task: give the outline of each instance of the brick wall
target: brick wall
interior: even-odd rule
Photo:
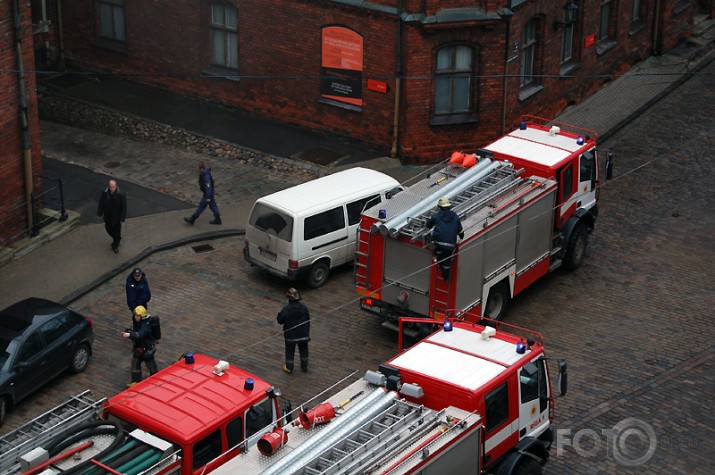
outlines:
[[[388,153],[392,147],[397,67],[397,0],[374,0],[358,6],[327,0],[249,0],[231,3],[236,6],[238,19],[238,71],[223,71],[210,67],[210,0],[158,0],[151,2],[125,1],[126,42],[114,43],[98,38],[94,0],[63,2],[65,48],[73,66],[109,72],[185,94],[235,106],[260,115],[312,129],[353,137]],[[574,47],[576,66],[565,74],[561,74],[561,29],[553,28],[553,21],[563,19],[564,0],[529,0],[518,6],[509,22],[494,13],[510,2],[493,0],[472,1],[462,0],[404,0],[403,5],[409,15],[402,24],[403,76],[399,114],[399,155],[408,161],[435,161],[455,149],[474,149],[499,136],[504,128],[509,130],[524,112],[549,117],[589,96],[614,74],[621,74],[656,50],[653,43],[654,6],[644,1],[643,22],[634,26],[630,14],[631,2],[612,0],[612,34],[615,40],[607,49],[597,41],[589,45],[588,38],[598,34],[601,0],[580,0]],[[364,45],[362,88],[363,106],[358,110],[321,101],[321,28],[340,25],[362,35]],[[467,122],[445,124],[434,118],[434,74],[437,48],[451,44],[469,44],[477,51],[473,95],[474,112]],[[525,24],[535,18],[538,22],[535,70],[541,90],[525,95],[519,86],[522,34]],[[676,14],[673,8],[683,0],[664,0],[659,47],[670,48],[689,33],[692,8]],[[465,19],[449,22],[437,14],[447,8],[470,7],[472,12],[490,12],[492,19]],[[368,90],[367,83],[370,78],[387,82],[387,94]]]
[[[5,246],[27,234],[28,226],[24,179],[24,142],[21,119],[20,76],[18,72],[17,50],[12,5],[12,1],[1,1],[0,6],[0,127],[0,246]],[[24,77],[27,103],[28,131],[30,139],[33,182],[39,187],[38,177],[41,172],[41,164],[39,138],[39,127],[35,95],[34,62],[31,23],[29,3],[19,2],[22,25],[21,47],[23,66],[28,72]],[[37,195],[41,194],[40,189],[36,189]]]

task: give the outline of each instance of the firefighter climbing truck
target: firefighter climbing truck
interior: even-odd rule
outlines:
[[[0,475],[47,475],[60,473],[71,474],[177,474],[185,475],[210,472],[258,440],[262,434],[261,429],[282,417],[279,407],[280,391],[250,373],[205,355],[189,354],[179,361],[110,399],[93,400],[87,390],[0,439]]]
[[[541,277],[562,265],[571,270],[580,266],[585,256],[588,238],[594,227],[598,212],[599,184],[599,153],[594,132],[530,116],[523,116],[519,128],[472,154],[455,152],[440,170],[415,183],[390,201],[364,211],[358,231],[355,264],[355,284],[360,296],[360,308],[382,317],[384,326],[395,329],[398,318],[403,316],[442,319],[453,314],[451,309],[461,309],[461,316],[475,322],[482,315],[499,321],[503,317],[509,301]],[[458,243],[452,258],[450,278],[445,280],[438,269],[427,221],[436,212],[439,197],[447,197],[460,217],[465,237]],[[606,176],[610,177],[611,157],[609,152],[606,163]]]
[[[256,474],[270,475],[365,474],[416,474],[427,475],[495,473],[502,474],[538,474],[548,458],[552,437],[551,423],[553,407],[548,365],[544,353],[540,334],[510,326],[497,322],[490,326],[449,319],[444,322],[430,321],[440,329],[403,351],[401,338],[399,354],[379,367],[379,371],[367,371],[363,379],[351,384],[323,402],[310,407],[301,407],[299,417],[292,423],[268,428],[255,447],[246,450],[217,469],[215,475]],[[562,395],[566,392],[566,363],[559,360],[559,385]]]

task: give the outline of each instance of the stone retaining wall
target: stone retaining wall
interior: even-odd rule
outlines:
[[[108,134],[117,135],[136,140],[141,140],[175,147],[188,151],[226,159],[237,160],[241,163],[257,166],[270,170],[277,169],[311,174],[316,177],[325,174],[323,168],[314,164],[272,155],[215,138],[195,133],[182,128],[175,127],[104,107],[49,91],[43,91],[38,97],[39,114],[42,119]]]

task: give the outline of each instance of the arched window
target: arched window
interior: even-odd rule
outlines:
[[[210,25],[211,39],[211,49],[212,65],[225,68],[234,69],[238,69],[237,38],[237,13],[236,8],[231,5],[224,3],[213,3],[211,6],[211,21]]]
[[[473,102],[472,96],[473,92],[474,51],[472,47],[463,45],[454,45],[440,48],[437,52],[437,56],[435,76],[435,114],[455,114],[472,112]]]

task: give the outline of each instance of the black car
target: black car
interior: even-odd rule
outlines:
[[[90,319],[60,304],[40,298],[29,298],[0,311],[0,426],[4,422],[6,411],[30,394],[40,388],[56,376],[68,369],[75,373],[84,371],[91,355],[91,349],[94,338],[93,326]]]

